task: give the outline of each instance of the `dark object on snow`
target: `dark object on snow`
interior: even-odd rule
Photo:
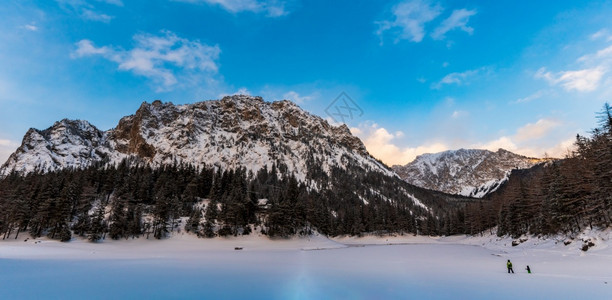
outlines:
[[[529,274],[531,274],[531,271],[529,266],[527,264],[526,269]]]
[[[509,261],[508,259],[507,264],[508,273],[514,273],[512,266],[512,264],[510,260]]]
[[[581,250],[586,252],[590,248],[596,245],[589,239],[590,240],[585,240],[583,245],[581,249]]]
[[[244,248],[242,247],[236,247],[233,249],[237,250],[241,250]]]

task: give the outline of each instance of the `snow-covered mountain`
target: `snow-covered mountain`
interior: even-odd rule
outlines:
[[[122,118],[116,127],[107,131],[101,131],[86,121],[63,120],[44,130],[30,129],[25,136],[21,145],[0,168],[0,177],[14,171],[24,174],[35,171],[51,171],[69,167],[80,168],[97,163],[117,163],[126,158],[130,158],[156,166],[175,163],[186,163],[196,165],[212,165],[225,169],[244,167],[255,172],[261,168],[274,165],[294,174],[301,181],[307,181],[307,173],[314,168],[319,168],[328,174],[333,166],[345,167],[350,163],[365,169],[381,172],[389,176],[396,175],[385,166],[370,156],[362,142],[351,134],[348,128],[344,125],[338,127],[329,125],[327,121],[304,111],[290,101],[265,102],[261,97],[234,95],[222,99],[183,105],[175,105],[157,100],[152,103],[143,103],[135,114]]]
[[[510,173],[513,169],[526,169],[545,161],[545,159],[530,158],[501,149],[495,152],[475,149],[460,149],[431,154],[424,154],[419,156],[412,162],[404,166],[396,165],[392,167],[398,175],[406,181],[417,186],[447,193],[480,198],[494,191],[507,180]]]

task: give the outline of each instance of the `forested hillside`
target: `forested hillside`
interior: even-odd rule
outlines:
[[[475,234],[497,226],[497,234],[517,237],[523,234],[545,235],[578,232],[586,228],[606,228],[612,225],[612,109],[607,103],[598,115],[599,126],[592,131],[590,137],[577,135],[575,143],[575,150],[564,159],[535,167],[528,170],[515,170],[506,184],[496,192],[480,202],[466,205],[465,209],[453,213],[453,219],[466,225],[461,232]]]
[[[186,222],[184,229],[201,237],[249,234],[253,229],[271,236],[288,236],[296,234],[307,234],[315,230],[328,235],[350,234],[355,235],[367,232],[437,234],[441,213],[456,199],[451,196],[414,187],[398,179],[356,167],[347,169],[335,168],[329,177],[325,172],[310,173],[308,178],[317,182],[321,190],[309,188],[284,171],[285,166],[261,169],[256,175],[241,169],[220,171],[210,168],[198,168],[188,165],[173,165],[156,168],[126,160],[114,167],[91,166],[85,169],[67,169],[46,173],[31,173],[25,176],[13,173],[0,182],[0,231],[4,238],[18,238],[20,233],[26,231],[33,237],[46,236],[68,242],[74,234],[95,241],[106,238],[118,239],[142,236],[161,239],[180,228],[180,222]]]

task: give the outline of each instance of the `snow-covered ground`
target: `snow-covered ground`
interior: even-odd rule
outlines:
[[[608,247],[612,233],[608,231],[595,233],[585,232],[568,245],[564,245],[565,239],[528,239],[516,247],[511,246],[512,240],[493,236],[471,237],[460,236],[439,238],[417,236],[347,237],[331,240],[319,235],[303,238],[271,240],[264,236],[255,235],[237,238],[198,239],[193,236],[180,234],[162,241],[141,239],[92,243],[80,240],[64,243],[44,239],[0,241],[0,299],[7,299],[255,299],[612,299],[612,247]],[[591,238],[595,245],[586,252],[581,251],[582,239]],[[506,274],[506,259],[513,261],[515,274]],[[524,269],[528,264],[534,273],[528,274]]]

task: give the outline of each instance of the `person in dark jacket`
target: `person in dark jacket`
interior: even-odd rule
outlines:
[[[529,266],[527,264],[526,269],[529,274],[531,274],[531,270]]]
[[[512,273],[510,272],[514,273],[512,266],[512,264],[510,260],[509,261],[508,259],[507,264],[508,273]]]

